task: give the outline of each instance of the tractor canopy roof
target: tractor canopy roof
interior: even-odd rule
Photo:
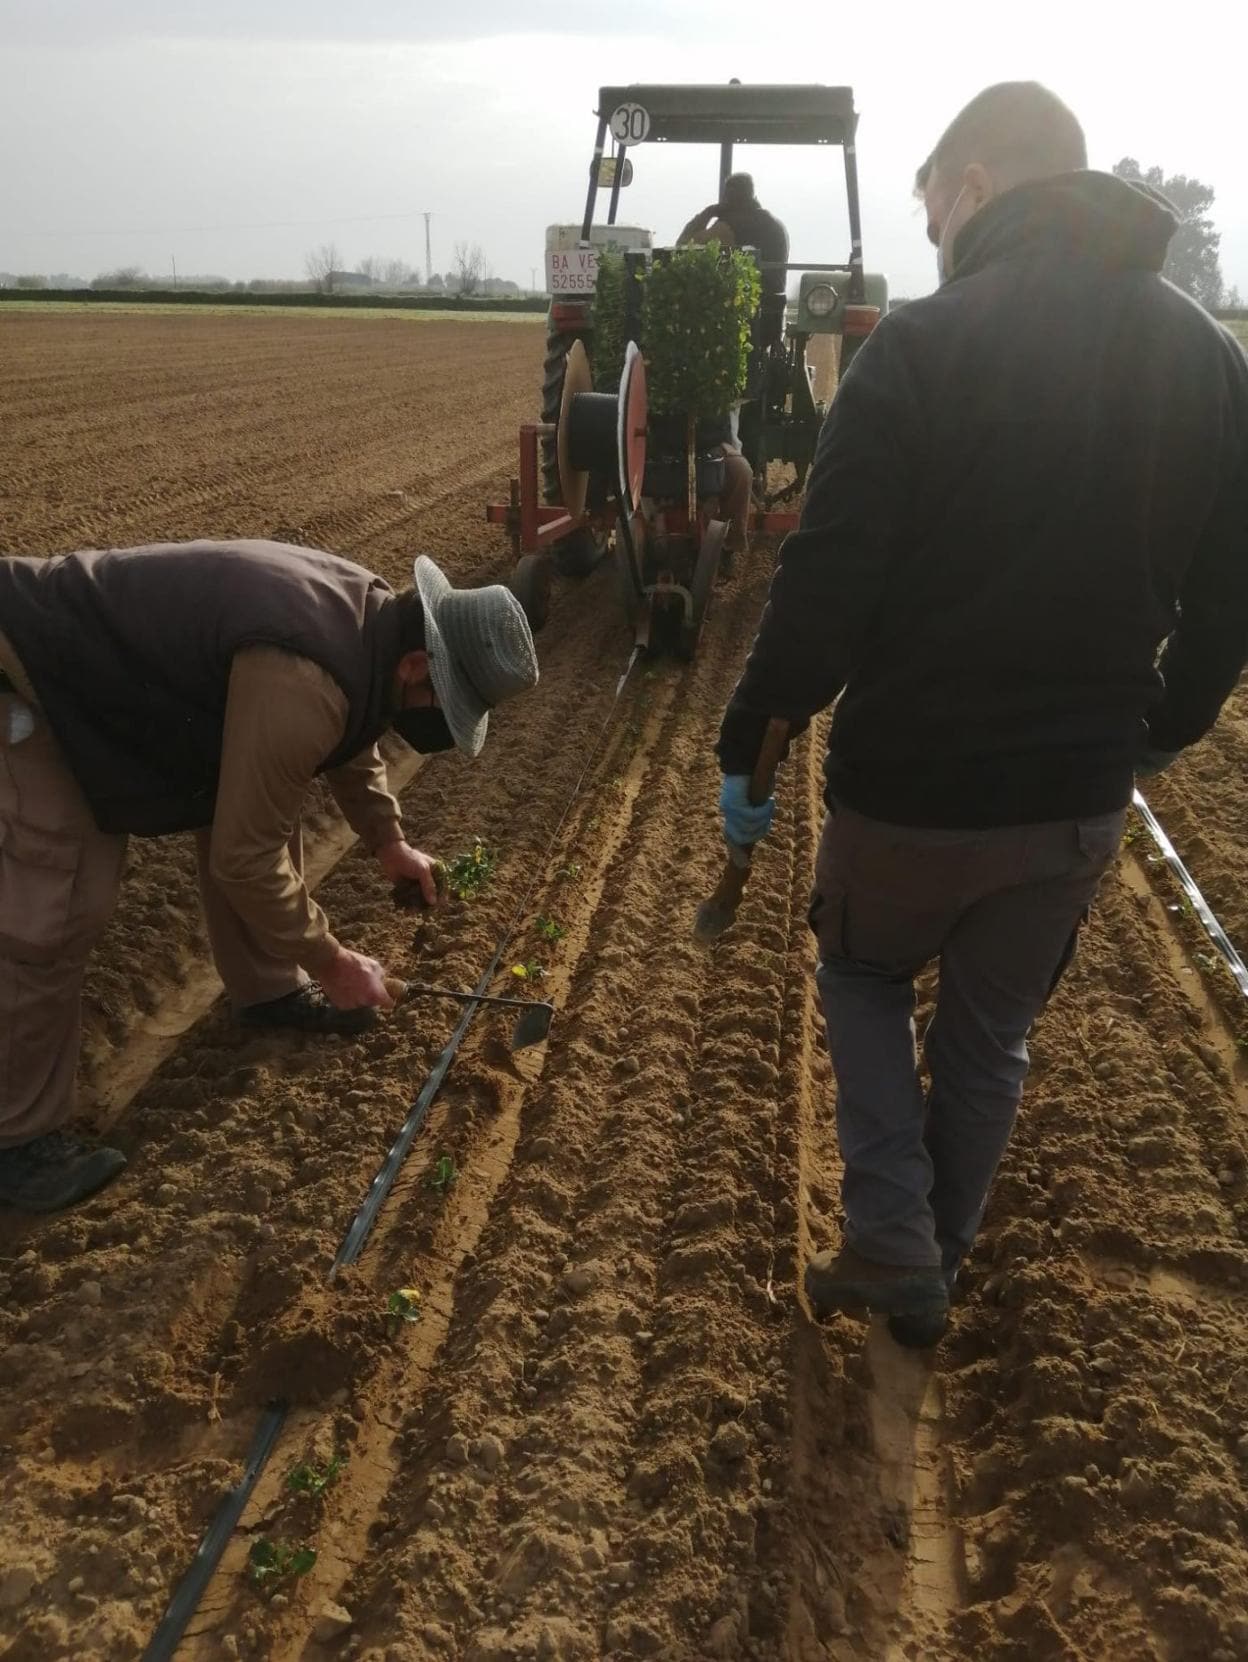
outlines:
[[[622,105],[640,106],[649,116],[645,142],[790,144],[803,145],[827,144],[842,145],[853,140],[857,120],[851,88],[808,84],[638,84],[600,87],[597,115],[608,120]]]

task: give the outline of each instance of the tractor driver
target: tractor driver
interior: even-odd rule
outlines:
[[[679,235],[678,245],[716,240],[728,246],[747,247],[757,250],[763,277],[763,289],[767,294],[784,292],[786,285],[785,267],[789,258],[789,237],[785,225],[757,201],[753,177],[747,173],[734,173],[724,180],[719,201],[696,214]]]

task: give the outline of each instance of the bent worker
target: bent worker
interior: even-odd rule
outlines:
[[[1035,82],[989,87],[956,117],[917,174],[942,286],[883,319],[847,371],[820,438],[800,526],[784,544],[766,612],[719,737],[726,836],[741,846],[766,833],[774,806],[749,807],[747,785],[768,717],[788,718],[796,732],[837,697],[826,762],[827,813],[811,903],[843,1161],[844,1246],[813,1258],[804,1282],[815,1314],[864,1308],[886,1314],[901,1343],[930,1344],[944,1331],[954,1278],[975,1237],[997,1165],[1009,1140],[1028,1065],[1027,1035],[1072,954],[1080,925],[1118,846],[1136,774],[1155,771],[1208,731],[1248,659],[1248,361],[1227,332],[1159,275],[1177,221],[1156,194],[1087,167],[1084,135],[1073,113]],[[923,1047],[931,1088],[924,1094],[914,1052],[915,976],[937,959],[940,986]]]
[[[503,587],[455,590],[431,560],[416,559],[413,586],[398,594],[372,573],[331,553],[265,541],[198,542],[0,561],[0,1204],[49,1211],[74,1203],[113,1177],[126,1162],[120,1151],[90,1146],[64,1128],[72,1113],[84,965],[116,902],[128,836],[195,832],[201,893],[214,960],[239,1019],[256,1027],[357,1032],[390,1004],[380,963],[338,942],[302,879],[299,821],[304,797],[321,773],[350,825],[392,882],[418,883],[429,905],[437,900],[431,861],[407,842],[376,742],[391,727],[418,751],[481,751],[492,706],[535,685],[538,673],[531,634],[519,602]]]

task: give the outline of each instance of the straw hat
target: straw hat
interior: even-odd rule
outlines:
[[[508,588],[498,585],[475,589],[455,589],[432,559],[421,555],[414,563],[414,583],[424,610],[425,647],[430,663],[430,676],[442,711],[458,748],[475,758],[485,743],[490,709],[502,701],[532,688],[538,681],[538,665],[531,632],[521,604]]]

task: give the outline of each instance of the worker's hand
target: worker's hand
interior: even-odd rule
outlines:
[[[737,847],[751,847],[765,836],[771,828],[775,812],[775,797],[771,797],[761,804],[756,805],[749,802],[749,777],[742,775],[732,775],[724,777],[720,798],[720,808],[726,840]]]
[[[364,1007],[393,1008],[394,1000],[386,987],[384,967],[376,960],[340,947],[335,957],[327,968],[320,970],[317,977],[326,996],[335,1007],[346,1010]]]
[[[1176,760],[1179,752],[1162,750],[1149,746],[1136,761],[1134,770],[1137,778],[1151,777],[1159,774]]]
[[[720,205],[717,203],[713,203],[702,211],[698,218],[700,224],[704,227],[709,226],[720,214]]]
[[[377,852],[377,859],[385,875],[395,884],[417,884],[425,904],[430,907],[436,906],[440,897],[435,874],[435,863],[430,857],[399,839],[383,845]]]

